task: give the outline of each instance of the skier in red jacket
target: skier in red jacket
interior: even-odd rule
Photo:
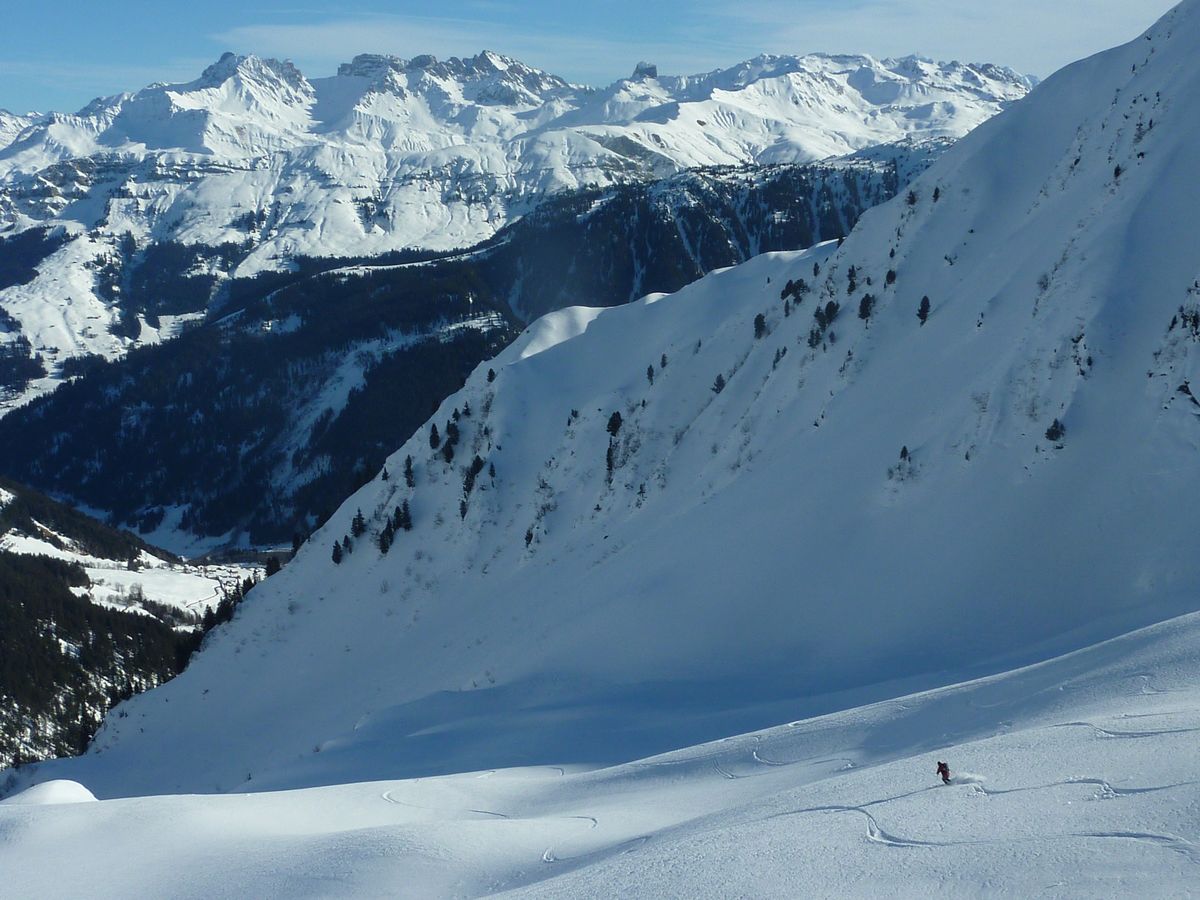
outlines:
[[[940,776],[945,784],[951,784],[951,777],[948,765],[944,762],[938,760],[936,772]]]

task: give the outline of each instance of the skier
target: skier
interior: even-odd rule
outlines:
[[[936,773],[941,776],[944,784],[951,784],[951,777],[948,765],[944,762],[938,760]]]

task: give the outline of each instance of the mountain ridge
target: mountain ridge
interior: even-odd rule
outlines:
[[[287,270],[302,258],[366,257],[413,250],[447,252],[478,244],[557,195],[660,180],[693,168],[804,163],[899,143],[902,147],[955,139],[1029,91],[1033,81],[1001,67],[934,63],[913,57],[891,63],[850,56],[762,57],[699,76],[641,76],[598,89],[576,85],[489,50],[471,58],[359,56],[330,77],[309,79],[288,62],[226,54],[190,83],[162,84],[95,100],[76,113],[0,118],[0,239],[7,248],[41,230],[61,235],[63,245],[28,255],[29,279],[16,285],[0,280],[0,308],[12,326],[0,341],[22,370],[45,366],[49,380],[19,395],[22,400],[59,383],[65,361],[88,353],[116,359],[130,348],[171,339],[185,323],[220,302],[220,288],[231,279]],[[164,243],[191,248],[193,282],[164,323],[125,309],[129,260]],[[202,278],[215,283],[206,297],[193,291]]]

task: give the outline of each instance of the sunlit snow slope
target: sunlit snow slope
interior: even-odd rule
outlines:
[[[598,770],[544,766],[402,781],[393,779],[284,792],[147,797],[96,802],[85,786],[53,780],[0,803],[0,856],[5,892],[22,897],[238,896],[303,897],[413,896],[662,897],[1190,896],[1200,867],[1200,761],[1193,749],[1200,730],[1200,622],[1194,614],[1030,668]],[[955,772],[952,785],[943,787],[933,771],[940,758]]]
[[[128,703],[71,771],[100,796],[317,784],[518,764],[614,762],[782,720],[1027,663],[1196,608],[1200,563],[1194,552],[1199,425],[1189,387],[1200,334],[1196,289],[1200,236],[1183,223],[1199,202],[1200,5],[1189,0],[1141,39],[1062,71],[1026,101],[974,132],[896,201],[867,214],[843,247],[761,257],[677,292],[604,312],[569,310],[543,318],[443,405],[433,422],[445,440],[459,410],[453,463],[420,432],[388,461],[388,472],[352,496],[282,574],[258,589],[177,681]],[[375,540],[406,500],[414,523],[383,556]],[[343,539],[354,548],[336,565],[330,551]],[[925,325],[917,317],[923,295],[932,302]],[[361,508],[366,533],[349,537]],[[411,455],[414,488],[401,476]]]

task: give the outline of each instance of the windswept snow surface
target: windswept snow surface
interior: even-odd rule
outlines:
[[[1200,726],[1200,617],[1192,615],[1016,672],[755,732],[610,768],[587,770],[546,766],[270,793],[146,797],[57,807],[0,805],[0,867],[12,896],[328,897],[393,896],[680,897],[1189,896],[1200,877],[1200,759],[1194,751]],[[944,787],[933,772],[937,759],[982,775]]]

